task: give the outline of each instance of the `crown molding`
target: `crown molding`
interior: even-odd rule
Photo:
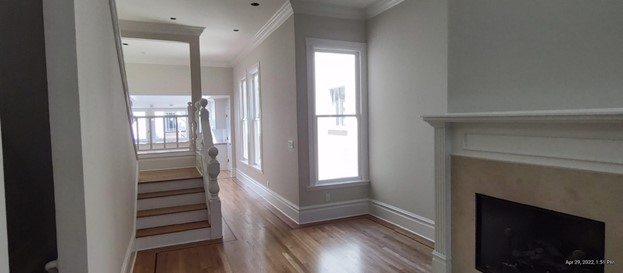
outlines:
[[[276,30],[294,13],[290,1],[286,1],[276,12],[259,30],[254,36],[252,40],[234,59],[229,65],[230,68],[236,65],[254,49],[260,45],[263,42]]]
[[[188,36],[198,37],[204,32],[205,27],[190,26],[173,24],[158,23],[144,22],[135,21],[119,20],[119,24],[121,32],[137,32],[159,34],[168,34]]]
[[[361,9],[341,6],[332,4],[315,2],[305,2],[298,0],[293,0],[291,1],[294,12],[293,13],[337,18],[343,19],[366,20],[366,9]]]
[[[455,113],[431,116],[421,116],[425,121],[436,127],[441,127],[449,123],[485,123],[489,122],[506,123],[605,123],[619,123],[623,122],[623,108],[605,108],[603,109],[583,109],[561,110],[516,111],[500,112]]]
[[[369,19],[378,15],[403,2],[405,0],[379,0],[377,1],[366,8],[366,17]]]

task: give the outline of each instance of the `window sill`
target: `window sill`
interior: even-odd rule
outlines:
[[[311,185],[306,188],[307,191],[314,191],[330,189],[344,188],[353,187],[366,186],[370,185],[370,181],[366,180],[355,180],[357,181],[352,181],[333,183],[327,183]]]
[[[260,166],[256,165],[251,165],[248,161],[240,160],[240,164],[241,163],[253,170],[261,174],[264,174],[263,170]]]

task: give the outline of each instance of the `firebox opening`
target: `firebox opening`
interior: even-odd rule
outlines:
[[[476,193],[476,269],[484,273],[604,273],[605,231],[605,223],[585,218],[518,203]]]

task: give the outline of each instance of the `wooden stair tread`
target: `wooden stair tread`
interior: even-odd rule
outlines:
[[[162,197],[181,195],[188,194],[199,193],[204,192],[204,191],[203,187],[199,187],[195,188],[183,189],[177,190],[161,191],[157,192],[139,193],[138,195],[138,199],[144,199]]]
[[[189,168],[168,169],[164,170],[141,171],[139,175],[139,184],[146,183],[155,183],[160,182],[182,180],[202,178],[202,176],[199,172],[194,166]]]
[[[187,223],[155,227],[150,228],[138,229],[136,233],[136,237],[138,238],[157,235],[166,234],[185,231],[205,228],[209,228],[210,226],[209,222],[207,220],[203,221],[193,222]]]
[[[185,205],[179,206],[159,208],[153,209],[141,210],[137,212],[137,218],[153,216],[169,214],[175,213],[192,211],[208,209],[205,203],[200,203],[198,204]]]

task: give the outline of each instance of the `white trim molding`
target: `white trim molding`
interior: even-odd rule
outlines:
[[[135,244],[135,239],[136,235],[135,231],[134,231],[131,238],[127,248],[124,260],[122,267],[122,273],[132,273],[133,271],[134,266],[136,257]]]
[[[403,229],[411,232],[419,236],[432,242],[434,242],[435,226],[435,222],[430,219],[410,212],[386,203],[376,200],[370,200],[370,212],[369,214],[374,216],[399,227]]]
[[[299,214],[300,224],[306,224],[350,217],[369,214],[369,199],[358,199],[354,200],[351,200],[339,202],[335,202],[317,205],[301,207]]]
[[[245,185],[248,186],[276,209],[295,223],[299,223],[299,206],[292,203],[282,196],[276,193],[265,186],[240,170],[236,170],[236,178]]]
[[[328,3],[312,2],[296,0],[292,1],[292,6],[294,10],[294,13],[328,17],[346,19],[358,20],[362,20],[366,19],[366,12],[364,8],[359,8],[347,7]]]
[[[435,128],[435,250],[433,254],[433,273],[452,273],[451,250],[452,243],[451,230],[451,172],[450,157],[455,155],[503,161],[615,173],[623,174],[623,161],[620,156],[623,152],[623,107],[612,109],[590,109],[535,111],[468,113],[458,113],[434,116],[424,116],[423,119]]]
[[[119,20],[119,24],[122,34],[125,32],[137,32],[159,34],[167,34],[198,37],[204,32],[205,27],[190,26],[174,24],[157,23],[147,22],[132,21],[124,20]]]
[[[254,36],[253,38],[247,45],[234,59],[229,66],[234,67],[254,49],[260,45],[275,31],[292,16],[294,12],[290,1],[286,1],[276,12],[259,30]]]
[[[269,189],[243,172],[237,170],[237,177],[240,182],[247,186],[259,195],[282,214],[297,224],[307,224],[345,218],[364,215],[372,215],[382,220],[397,226],[416,235],[433,242],[434,230],[435,221],[379,201],[366,198],[299,207],[278,194]]]
[[[378,0],[378,1],[370,5],[366,8],[366,17],[369,19],[378,15],[382,13],[403,2],[405,0]]]

